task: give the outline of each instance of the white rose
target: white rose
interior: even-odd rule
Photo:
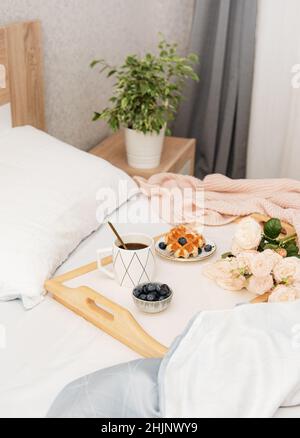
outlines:
[[[205,267],[203,271],[204,274],[209,278],[215,280],[222,277],[222,276],[226,276],[231,275],[232,270],[236,269],[236,263],[235,259],[226,259],[224,260],[222,259]]]
[[[268,275],[264,277],[261,277],[251,276],[248,281],[247,288],[248,291],[257,295],[262,295],[272,289],[274,284],[273,283],[273,279],[272,275]]]
[[[273,258],[268,255],[264,254],[264,252],[260,253],[256,253],[252,255],[249,261],[250,261],[250,272],[256,277],[265,277],[271,274],[272,269],[273,271],[274,263]]]
[[[262,229],[258,222],[251,218],[244,218],[238,225],[237,230],[235,234],[234,241],[234,245],[238,248],[245,250],[257,249],[260,243],[262,235]]]
[[[245,278],[245,277],[239,275],[239,276],[232,274],[231,275],[225,276],[216,280],[217,284],[224,289],[232,291],[239,291],[246,287],[247,282]]]
[[[236,256],[243,252],[245,250],[239,246],[238,245],[235,239],[235,237],[232,242],[231,251],[231,253],[235,256]]]
[[[273,291],[268,300],[270,303],[281,302],[285,302],[294,301],[298,299],[300,299],[300,289],[290,286],[282,285],[278,285]]]
[[[231,249],[231,253],[236,257],[240,254],[244,253],[243,254],[247,253],[249,254],[258,252],[256,250],[256,249],[247,250],[243,248],[240,247],[237,243],[234,237],[233,239]]]
[[[278,263],[275,266],[273,270],[274,276],[277,283],[282,283],[291,284],[295,282],[300,282],[300,259],[296,257],[288,257],[283,259]]]
[[[225,289],[234,291],[238,291],[242,289],[246,286],[246,281],[245,277],[241,276],[239,272],[237,260],[233,258],[231,259],[221,260],[217,262],[206,267],[202,272],[209,278],[215,280],[217,284],[221,287]]]
[[[279,253],[275,251],[270,249],[267,249],[262,252],[262,254],[266,257],[271,260],[273,265],[272,269],[274,268],[276,264],[280,262],[283,258]]]
[[[238,269],[239,269],[241,274],[246,275],[252,274],[251,273],[250,266],[252,257],[257,254],[256,251],[245,251],[247,252],[242,252],[237,255],[236,258]]]
[[[221,287],[227,290],[236,291],[240,291],[245,287],[247,282],[245,277],[239,273],[240,271],[238,261],[235,257],[230,259],[224,260],[222,264],[216,279],[217,284]]]

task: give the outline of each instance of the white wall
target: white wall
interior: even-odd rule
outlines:
[[[254,178],[287,177],[300,179],[300,88],[292,88],[292,67],[300,63],[300,0],[258,0],[258,18],[256,58],[249,142],[247,177]]]
[[[53,135],[84,149],[88,148],[95,144],[109,132],[104,122],[92,123],[91,120],[94,110],[99,110],[106,105],[110,95],[112,82],[98,75],[95,70],[90,70],[89,64],[92,59],[100,57],[117,64],[121,62],[126,54],[155,49],[158,32],[163,32],[168,39],[178,41],[183,52],[188,45],[193,13],[194,0],[0,0],[0,25],[22,20],[41,19],[44,35],[46,96],[46,114],[48,131]]]

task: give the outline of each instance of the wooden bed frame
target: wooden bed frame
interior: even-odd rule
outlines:
[[[0,106],[10,104],[13,126],[31,125],[45,131],[44,98],[43,71],[41,35],[41,26],[39,22],[34,21],[10,25],[0,28],[0,65],[4,65],[6,80],[5,88],[0,88]],[[91,288],[84,286],[73,288],[66,286],[64,283],[98,269],[95,262],[49,280],[45,284],[46,290],[52,294],[53,298],[93,324],[129,347],[144,357],[163,357],[168,349],[145,332],[129,311]],[[268,300],[269,293],[255,299],[252,303],[264,302]],[[259,222],[269,219],[261,215],[253,215]],[[287,234],[294,233],[294,229],[286,223]],[[107,264],[112,263],[109,257],[102,263]]]
[[[5,76],[5,81],[4,88],[0,88],[0,106],[10,104],[11,109],[12,123],[14,127],[26,125],[30,125],[45,131],[44,99],[42,43],[41,32],[41,26],[38,21],[13,24],[5,27],[0,27],[0,65],[4,66]]]

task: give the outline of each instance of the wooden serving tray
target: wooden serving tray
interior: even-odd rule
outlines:
[[[127,346],[142,356],[149,358],[159,358],[164,356],[169,349],[157,341],[146,332],[127,309],[107,298],[102,294],[86,286],[82,286],[73,288],[65,285],[64,283],[96,270],[97,270],[97,262],[93,262],[47,281],[45,285],[46,290],[51,293],[54,299],[91,323]],[[267,302],[270,294],[269,292],[265,294],[257,297],[250,302],[254,304]],[[260,222],[266,222],[269,218],[262,215],[255,214],[251,216]],[[294,228],[288,224],[283,224],[287,235],[295,233]],[[107,257],[101,261],[103,266],[112,263],[112,257]],[[153,238],[156,242],[162,235]]]
[[[51,293],[54,299],[91,323],[127,346],[142,356],[149,358],[156,358],[163,357],[168,349],[157,341],[146,332],[127,309],[114,302],[98,292],[87,286],[82,286],[74,288],[69,287],[64,284],[69,281],[91,272],[97,270],[97,262],[93,262],[47,281],[45,285],[46,290]],[[107,257],[101,261],[103,266],[110,264],[112,261],[112,257]],[[161,235],[155,238],[155,240],[161,237]]]

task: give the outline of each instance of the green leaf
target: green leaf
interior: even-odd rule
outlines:
[[[135,65],[137,60],[135,55],[131,55],[127,57],[125,63],[130,66],[131,66]]]
[[[115,74],[117,71],[116,69],[113,69],[109,71],[107,75],[108,78]]]
[[[199,62],[199,58],[197,54],[193,53],[189,54],[188,57],[189,61],[193,63],[197,63]]]
[[[235,257],[231,252],[227,252],[221,255],[222,259],[231,258]]]
[[[269,249],[274,250],[276,251],[279,247],[279,246],[275,244],[267,243],[266,245],[265,243],[263,250]]]
[[[267,237],[272,239],[276,239],[279,235],[281,231],[282,228],[280,220],[276,218],[272,218],[264,224],[264,232]]]
[[[264,236],[264,239],[266,243],[276,244],[278,247],[280,244],[280,242],[278,240],[269,238],[270,237]]]
[[[276,250],[280,247],[280,243],[276,240],[269,238],[268,238],[265,236],[263,236],[258,248],[259,253],[260,252],[263,252],[265,249],[269,249]]]
[[[147,83],[143,82],[141,82],[140,87],[141,91],[143,95],[148,93],[149,89],[151,89]]]
[[[95,121],[96,121],[101,117],[101,113],[95,112],[94,111],[94,115],[92,120]]]
[[[258,251],[261,252],[263,251],[266,244],[267,243],[264,237],[263,237],[260,242],[259,246],[258,247]]]
[[[295,242],[289,242],[286,246],[285,248],[287,252],[287,257],[299,256],[299,249]]]
[[[121,102],[121,105],[122,109],[126,109],[126,108],[128,104],[128,99],[125,97],[124,97]]]
[[[286,248],[290,245],[296,245],[297,247],[296,239],[294,238],[284,243],[281,243],[280,246],[284,248]]]
[[[192,77],[190,78],[197,82],[199,82],[200,78],[198,74],[193,72],[190,77]]]
[[[98,64],[102,62],[102,60],[94,60],[90,63],[90,67],[92,68],[96,66]]]

